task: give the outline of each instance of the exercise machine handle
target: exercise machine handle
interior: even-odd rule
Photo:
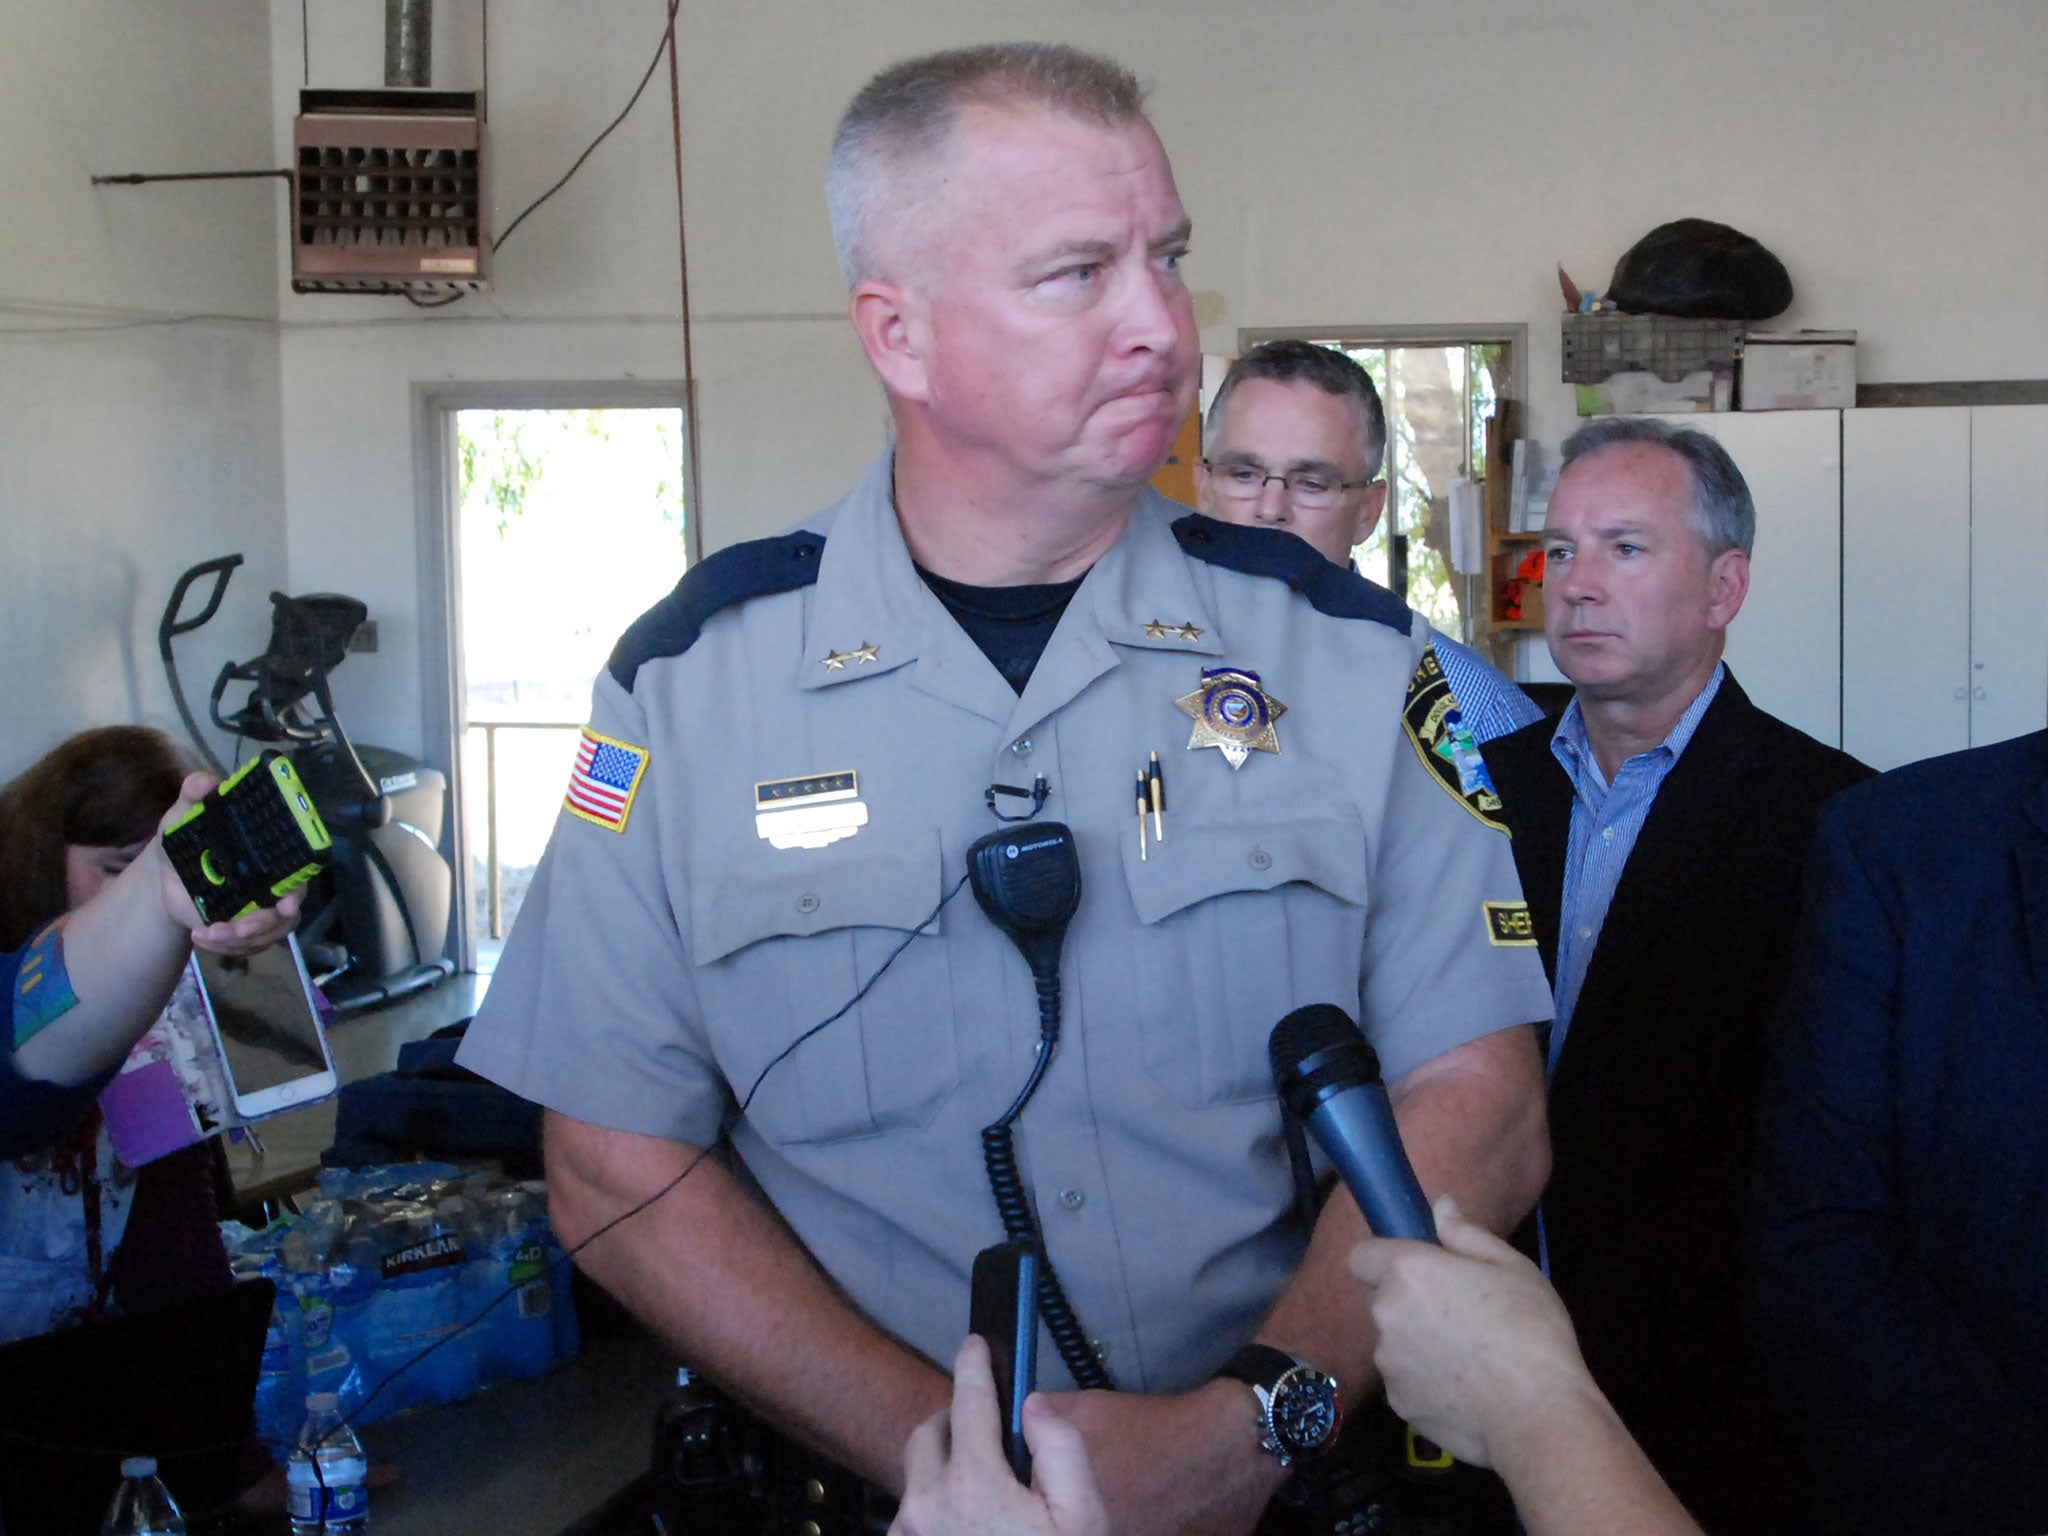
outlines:
[[[232,572],[244,562],[244,556],[238,553],[200,563],[190,568],[179,577],[159,624],[160,649],[166,661],[170,659],[169,639],[200,628],[212,620],[219,608]],[[200,578],[210,574],[215,578],[213,587],[201,613],[188,621],[178,622],[176,617],[191,586]]]
[[[232,572],[244,562],[244,555],[236,553],[196,564],[180,576],[159,623],[159,650],[176,707],[191,739],[215,774],[224,778],[229,770],[203,735],[186,699],[173,657],[172,638],[204,626],[216,615]],[[201,614],[180,624],[177,617],[189,589],[200,577],[211,574],[215,583]]]

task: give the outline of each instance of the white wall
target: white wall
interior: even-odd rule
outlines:
[[[1697,213],[1743,226],[1782,255],[1801,294],[1782,324],[1857,328],[1865,380],[2044,376],[2048,360],[2048,30],[2039,0],[1549,0],[1445,0],[1423,7],[1378,0],[1049,0],[1029,7],[990,0],[684,0],[683,128],[701,407],[704,548],[779,528],[835,493],[883,441],[880,404],[842,323],[819,187],[826,142],[844,100],[875,67],[917,50],[1011,35],[1067,39],[1118,54],[1152,82],[1154,108],[1196,223],[1195,282],[1206,350],[1232,351],[1240,326],[1525,320],[1535,431],[1554,440],[1573,424],[1558,368],[1554,263],[1597,286],[1630,241],[1661,220]],[[680,352],[666,69],[631,118],[501,253],[496,293],[429,316],[388,300],[283,297],[282,377],[293,584],[359,592],[383,620],[384,649],[337,674],[337,693],[359,736],[414,750],[421,741],[410,390],[420,380],[677,376]],[[499,226],[558,174],[617,108],[654,51],[660,8],[622,0],[497,8],[491,14],[490,92]],[[312,77],[320,85],[376,84],[382,66],[378,0],[326,0],[313,10]],[[480,84],[478,12],[470,0],[440,0],[436,85]],[[276,154],[284,154],[300,71],[300,6],[271,0]]]
[[[143,720],[182,737],[155,652],[156,619],[179,571],[204,558],[239,550],[248,556],[219,621],[180,651],[200,707],[221,660],[254,654],[268,630],[267,592],[286,575],[274,307],[281,191],[275,181],[94,189],[90,173],[258,168],[272,164],[266,3],[247,0],[164,7],[135,0],[0,0],[0,140],[7,157],[0,242],[0,604],[5,614],[5,666],[0,668],[0,776],[11,775],[67,733],[89,725]]]
[[[1656,221],[1695,212],[1741,224],[1781,252],[1802,292],[1784,323],[1857,327],[1866,380],[2048,374],[2048,34],[2038,0],[1805,0],[1805,4],[1451,0],[1427,8],[1335,0],[997,4],[989,0],[761,0],[745,7],[688,0],[683,9],[686,158],[704,462],[700,533],[706,550],[777,527],[830,498],[883,440],[881,404],[842,321],[818,188],[825,144],[843,100],[874,67],[915,50],[1003,35],[1061,37],[1117,53],[1145,74],[1198,229],[1194,274],[1208,350],[1231,351],[1240,326],[1518,319],[1530,324],[1536,431],[1553,439],[1572,424],[1556,361],[1552,262],[1596,284],[1624,245]],[[171,718],[153,653],[154,617],[178,569],[234,548],[250,556],[221,621],[191,644],[188,676],[202,693],[220,660],[260,646],[271,585],[356,591],[376,608],[384,650],[351,659],[336,684],[358,735],[417,749],[422,715],[412,389],[431,380],[677,378],[680,351],[665,69],[632,117],[501,255],[498,292],[431,317],[387,300],[291,297],[278,255],[279,189],[262,182],[94,190],[92,170],[241,168],[283,163],[301,70],[300,7],[284,0],[213,0],[167,8],[131,0],[0,0],[0,141],[9,145],[8,215],[0,220],[0,501],[10,638],[0,772],[11,771],[64,732],[98,720]],[[560,172],[621,102],[654,50],[658,7],[597,0],[583,7],[497,7],[490,78],[500,224]],[[325,85],[376,83],[382,66],[379,0],[327,0],[312,9],[313,79]],[[440,0],[437,84],[481,83],[481,12],[472,0]]]
[[[362,597],[381,618],[379,654],[353,657],[333,678],[338,708],[356,738],[419,752],[425,738],[420,585],[436,574],[415,569],[414,386],[457,381],[680,380],[683,373],[672,138],[665,64],[637,109],[566,188],[515,233],[498,260],[498,290],[429,315],[393,299],[292,295],[281,272],[282,361],[292,579],[296,587],[341,589]],[[727,129],[728,107],[698,101],[685,128],[698,143],[691,159],[692,279],[705,505],[699,532],[705,552],[790,522],[829,502],[880,442],[886,413],[839,309],[820,203],[821,148],[790,134],[763,137],[758,165]],[[661,37],[659,8],[608,3],[579,12],[501,7],[492,12],[490,95],[498,229],[553,181],[624,103]],[[319,87],[381,84],[382,0],[327,0],[312,16],[312,78]],[[443,1],[436,11],[436,85],[455,90],[482,85],[476,8]],[[279,155],[286,155],[303,72],[299,7],[279,1],[272,10]],[[749,77],[774,76],[781,29],[766,25],[745,42]],[[704,67],[702,84],[734,90],[734,111],[749,92],[730,70]],[[808,162],[791,169],[774,143]],[[785,217],[796,227],[778,233],[764,225]]]

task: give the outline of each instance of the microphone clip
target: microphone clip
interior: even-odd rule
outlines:
[[[1001,822],[1012,823],[1028,821],[1036,817],[1043,808],[1050,794],[1049,784],[1043,773],[1036,775],[1033,785],[1029,789],[1005,784],[991,784],[985,791],[985,802],[990,812]],[[1007,814],[998,807],[997,795],[1031,800],[1030,810],[1015,814]]]

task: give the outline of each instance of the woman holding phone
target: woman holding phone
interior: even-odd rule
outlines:
[[[160,827],[198,801],[214,781],[185,773],[177,754],[161,733],[141,727],[108,727],[73,735],[0,790],[0,977],[8,1010],[0,1026],[0,1157],[13,1160],[0,1184],[0,1343],[119,1310],[136,1311],[230,1283],[216,1224],[210,1162],[203,1143],[133,1171],[118,1164],[97,1113],[95,1099],[166,1004],[194,944],[227,954],[247,954],[282,939],[296,918],[297,897],[229,923],[203,924],[161,848]]]

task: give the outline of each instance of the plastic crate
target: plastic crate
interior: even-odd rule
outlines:
[[[1738,364],[1745,327],[1744,322],[1607,312],[1563,315],[1562,356],[1564,383],[1597,384],[1618,373],[1636,371],[1651,372],[1667,382],[1676,382],[1701,371],[1732,371]]]

